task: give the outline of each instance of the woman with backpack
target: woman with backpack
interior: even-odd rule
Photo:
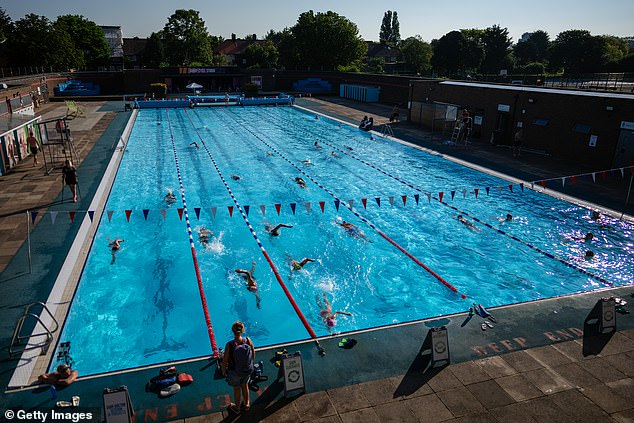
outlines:
[[[234,388],[234,402],[229,405],[228,409],[238,415],[242,410],[247,412],[250,408],[250,398],[248,386],[249,381],[254,369],[254,362],[255,350],[252,341],[247,337],[241,337],[245,330],[244,324],[237,320],[232,326],[232,331],[235,339],[226,343],[222,366],[222,373],[226,376],[228,384]],[[244,397],[244,403],[241,404],[241,397]]]

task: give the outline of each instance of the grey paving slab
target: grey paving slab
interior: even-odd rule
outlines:
[[[552,368],[552,370],[563,378],[573,387],[585,387],[601,383],[601,381],[596,378],[577,363],[569,363]]]
[[[437,393],[446,390],[456,388],[462,386],[461,382],[453,373],[448,367],[443,369],[432,377],[427,384]]]
[[[609,418],[608,414],[582,394],[579,390],[568,390],[566,391],[556,393],[548,397],[549,399],[573,418],[575,422],[585,422],[590,423],[604,421]]]
[[[632,407],[634,407],[634,380],[631,378],[622,379],[617,381],[611,382],[606,383],[607,386],[614,391],[624,398],[631,402],[633,402]]]
[[[308,420],[337,414],[328,394],[324,391],[320,391],[299,396],[293,403],[297,409],[297,411],[303,420]]]
[[[518,372],[523,372],[538,369],[544,366],[534,358],[525,350],[510,353],[503,356],[504,361],[507,363]]]
[[[507,394],[503,388],[494,380],[490,380],[486,381],[480,382],[474,384],[468,385],[467,388],[478,400],[486,409],[496,408],[505,406],[515,402],[515,400]]]
[[[543,347],[535,348],[526,351],[528,355],[532,357],[538,362],[544,366],[554,367],[560,365],[573,361],[568,357],[556,349],[551,345]]]
[[[619,333],[627,337],[632,340],[634,340],[634,329],[626,329],[624,330],[620,330]]]
[[[444,404],[438,397],[436,394],[432,394],[409,399],[404,401],[412,411],[415,416],[422,422],[429,423],[433,423],[440,422],[451,419],[454,417]]]
[[[336,416],[330,416],[308,421],[306,422],[313,423],[342,423],[342,418],[338,415],[334,415]]]
[[[630,409],[620,412],[611,414],[611,418],[615,421],[619,423],[634,423],[634,409]]]
[[[632,402],[623,397],[609,387],[609,386],[602,384],[584,388],[583,394],[593,402],[609,414],[630,409],[634,406]]]
[[[395,388],[390,378],[366,382],[357,385],[358,388],[370,404],[371,405],[375,405],[380,404],[394,400]]]
[[[220,413],[215,413],[196,416],[184,419],[185,423],[217,423],[222,422],[224,418],[223,414],[219,412]]]
[[[389,379],[394,388],[393,396],[401,398],[409,398],[423,395],[427,395],[434,392],[427,382],[429,378],[421,373],[419,374],[411,374],[396,376]]]
[[[599,380],[603,382],[609,382],[619,380],[625,378],[625,374],[621,372],[615,367],[611,365],[609,361],[602,357],[596,357],[589,360],[583,360],[578,364]]]
[[[543,369],[539,369],[523,373],[524,376],[544,394],[550,394],[568,389],[572,389],[572,386],[563,378],[551,370],[545,368]]]
[[[519,408],[525,413],[531,417],[536,421],[542,423],[569,423],[573,419],[564,410],[547,397],[536,398],[519,404]]]
[[[476,362],[478,366],[493,378],[495,378],[512,375],[518,372],[506,362],[501,356],[496,356],[492,357],[481,359]]]
[[[614,354],[618,354],[624,352],[634,351],[634,341],[627,336],[618,332],[610,338],[610,340],[601,351],[601,356],[605,357],[606,356]]]
[[[327,390],[331,402],[339,414],[364,408],[371,406],[370,402],[366,398],[358,387],[353,385]]]
[[[494,409],[490,410],[490,414],[496,418],[500,422],[527,423],[535,423],[538,421],[529,414],[526,411],[524,404],[520,403],[516,403],[507,406]]]
[[[583,355],[583,346],[581,342],[577,340],[573,340],[575,341],[571,341],[554,344],[553,347],[560,352],[565,355],[573,361],[577,361],[592,358]]]
[[[419,421],[405,401],[397,401],[395,402],[385,403],[373,407],[375,412],[379,418],[381,422],[386,423],[400,423],[398,422],[407,423],[418,423]]]
[[[494,423],[499,421],[494,415],[489,412],[485,412],[481,413],[470,414],[453,420],[452,422],[459,423]]]
[[[241,414],[240,420],[251,420],[252,418],[266,422],[287,423],[302,421],[303,417],[298,412],[296,407],[291,403],[281,407],[270,407],[265,411],[261,411],[256,407],[252,408],[252,417],[251,418],[245,414]],[[313,419],[313,417],[308,417],[308,419]]]
[[[456,417],[460,417],[469,414],[486,411],[484,407],[470,391],[464,387],[460,387],[452,390],[443,391],[437,394],[438,396],[450,412]]]
[[[343,423],[382,423],[379,417],[375,412],[374,408],[368,408],[366,409],[358,410],[340,415],[341,419]]]
[[[491,379],[491,376],[487,373],[475,362],[472,361],[450,366],[450,370],[463,385],[466,385],[483,381]]]
[[[495,379],[495,380],[510,397],[519,402],[539,397],[545,394],[540,390],[521,374],[518,374]]]
[[[618,354],[610,355],[605,357],[605,360],[611,364],[612,366],[625,375],[630,377],[634,377],[634,358],[632,353],[620,353]]]

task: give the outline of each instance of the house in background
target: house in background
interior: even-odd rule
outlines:
[[[144,61],[143,61],[146,45],[147,47],[148,39],[146,38],[133,37],[135,38],[123,38],[123,52],[125,63],[126,68],[131,69],[144,69]]]
[[[104,32],[105,37],[110,49],[110,64],[109,69],[102,69],[105,70],[121,70],[123,66],[123,58],[124,54],[123,45],[123,39],[121,26],[100,26]]]
[[[255,34],[253,34],[252,38],[246,39],[240,39],[236,38],[236,34],[232,34],[232,38],[230,40],[226,40],[219,44],[214,50],[214,55],[224,55],[227,59],[226,66],[234,66],[240,68],[245,68],[249,66],[244,55],[246,48],[255,43],[264,44],[266,40],[257,40]]]

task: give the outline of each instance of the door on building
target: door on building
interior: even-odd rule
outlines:
[[[620,132],[613,162],[613,167],[622,167],[632,165],[634,165],[634,129],[621,129]]]
[[[509,114],[510,113],[499,111],[496,116],[496,121],[495,128],[493,134],[492,143],[498,145],[502,144],[503,145],[510,144],[507,142],[508,136]]]

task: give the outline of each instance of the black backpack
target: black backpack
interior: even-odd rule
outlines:
[[[245,376],[250,375],[253,371],[253,351],[250,344],[249,338],[245,337],[242,344],[237,344],[236,341],[232,341],[233,353],[234,369],[238,375]]]

